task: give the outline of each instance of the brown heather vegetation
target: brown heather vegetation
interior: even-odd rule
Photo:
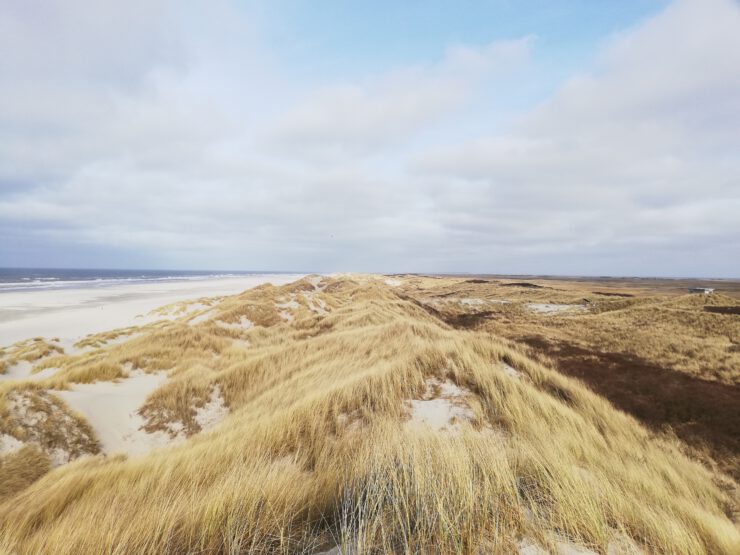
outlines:
[[[596,352],[617,352],[637,357],[653,364],[700,378],[740,386],[740,319],[733,317],[732,310],[740,310],[740,301],[720,291],[709,296],[686,293],[685,287],[679,294],[656,287],[652,289],[620,287],[612,291],[604,291],[604,284],[542,280],[537,283],[496,280],[475,280],[414,277],[404,281],[401,291],[445,313],[445,318],[472,315],[476,325],[485,320],[485,329],[513,339],[536,336],[577,345]],[[544,316],[527,308],[528,303],[574,304],[586,307],[586,311],[566,312]],[[481,306],[463,305],[458,300],[466,298],[489,300],[508,300],[507,304],[486,303]]]
[[[710,363],[692,363],[685,349],[676,353],[651,325],[632,334],[640,345],[624,352],[660,362],[667,371],[693,380],[705,374],[721,386],[737,387],[736,351],[721,352],[724,326],[711,318],[734,318],[700,310],[693,298],[647,300],[593,294],[588,313],[533,315],[522,303],[576,301],[584,292],[467,282],[462,279],[407,278],[395,288],[372,276],[325,278],[318,288],[309,278],[283,287],[262,286],[139,330],[125,341],[105,346],[105,338],[92,338],[77,355],[46,356],[36,366],[60,370],[32,384],[12,381],[0,385],[0,402],[29,389],[44,397],[73,383],[125,377],[131,368],[168,372],[169,380],[149,397],[141,410],[155,430],[175,421],[186,424],[189,440],[139,458],[87,456],[48,472],[44,456],[28,447],[0,460],[0,549],[12,553],[313,553],[338,545],[347,553],[513,553],[523,538],[554,551],[556,542],[566,540],[599,552],[631,553],[635,544],[650,553],[693,554],[732,554],[740,551],[740,532],[730,519],[737,504],[724,488],[730,479],[686,454],[685,445],[676,437],[646,428],[577,381],[561,374],[530,348],[502,338],[535,336],[590,348],[601,340],[607,353],[628,345],[627,328],[642,319],[669,318],[663,325],[687,338],[692,325],[701,325],[707,341],[689,341],[689,347]],[[452,382],[464,392],[471,417],[446,431],[409,426],[408,400],[425,398],[431,378]],[[192,413],[218,386],[231,413],[215,430],[200,434]],[[509,298],[511,304],[463,304],[453,298]],[[26,431],[8,427],[6,432],[18,438]],[[569,335],[569,323],[588,336]],[[612,332],[595,331],[601,318]]]
[[[528,354],[566,374],[582,380],[598,393],[655,430],[677,435],[688,444],[694,454],[712,465],[716,461],[724,471],[740,477],[740,318],[733,313],[740,310],[740,287],[734,282],[715,282],[718,291],[710,296],[689,294],[686,289],[696,283],[652,280],[522,280],[408,277],[398,291],[412,298],[455,327],[490,333],[531,347]],[[540,314],[528,308],[529,303],[575,304],[586,309],[552,314]],[[506,304],[487,302],[481,305],[463,304],[460,299],[509,300]]]

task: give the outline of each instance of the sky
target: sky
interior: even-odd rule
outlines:
[[[740,277],[740,2],[736,0],[511,0],[403,1],[274,0],[201,2],[168,0],[3,0],[0,4],[0,267],[48,267],[482,273],[517,274]]]

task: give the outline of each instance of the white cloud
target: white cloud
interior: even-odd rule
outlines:
[[[0,10],[0,213],[0,265],[60,264],[50,253],[63,253],[72,265],[138,265],[306,269],[530,272],[739,274],[732,252],[740,237],[740,141],[735,129],[740,117],[740,10],[731,0],[678,1],[657,16],[607,41],[591,72],[571,78],[553,96],[505,128],[498,127],[462,143],[458,138],[487,125],[480,106],[497,104],[497,92],[517,77],[514,69],[536,65],[536,43],[529,37],[477,46],[451,46],[437,59],[357,79],[308,84],[293,76],[276,53],[267,51],[249,15],[226,2],[216,4],[205,23],[181,2],[57,3],[37,18],[39,6],[18,2]]]
[[[401,68],[357,82],[334,84],[317,90],[297,107],[288,111],[277,123],[273,139],[282,144],[297,145],[305,149],[333,149],[352,152],[358,150],[387,148],[428,127],[458,109],[468,98],[473,87],[486,77],[519,66],[528,60],[533,37],[496,41],[480,48],[458,45],[450,48],[438,63]]]
[[[536,214],[535,236],[525,230],[519,237],[529,245],[541,242],[550,251],[569,251],[574,245],[609,250],[619,244],[630,244],[643,251],[646,243],[658,247],[686,244],[687,238],[704,237],[730,252],[740,239],[740,219],[732,215],[740,208],[740,138],[736,131],[740,115],[740,7],[735,2],[682,0],[647,22],[625,32],[608,43],[594,72],[571,79],[549,100],[523,118],[507,132],[419,155],[416,165],[420,174],[454,177],[458,189],[460,180],[487,183],[487,190],[461,209],[463,213],[485,205],[494,219]],[[740,271],[738,262],[725,263],[728,273]],[[559,245],[547,244],[552,234],[560,239]],[[584,226],[578,220],[588,215]],[[702,273],[701,266],[692,271]]]

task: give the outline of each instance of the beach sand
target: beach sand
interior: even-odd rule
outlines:
[[[204,297],[216,297],[235,294],[266,283],[281,285],[304,277],[296,274],[265,274],[250,276],[167,281],[10,292],[0,293],[0,348],[35,337],[41,337],[64,349],[64,353],[73,355],[85,351],[73,345],[88,334],[147,324],[154,321],[182,316],[197,310],[208,309],[208,305],[197,301]],[[75,412],[89,423],[104,455],[125,454],[129,456],[140,456],[155,448],[183,441],[187,438],[181,430],[147,432],[144,428],[146,423],[139,411],[149,394],[168,381],[167,372],[147,373],[128,367],[124,379],[74,384],[67,390],[43,390],[59,397]],[[212,428],[227,416],[228,410],[217,386],[212,390],[207,404],[195,408],[195,419],[202,431]],[[0,383],[16,382],[13,386],[28,382],[36,382],[55,373],[58,368],[48,368],[31,375],[33,363],[21,360],[10,365],[0,377]],[[13,436],[0,434],[0,455],[14,451],[26,444]],[[55,457],[56,451],[45,449],[53,460],[55,466],[66,462],[71,456]],[[130,339],[137,332],[133,330],[107,342],[109,345]],[[34,422],[22,416],[19,425],[34,428]],[[251,327],[251,322],[242,320],[234,326]],[[167,306],[187,301],[187,306]],[[210,311],[206,310],[201,317],[211,317]],[[41,445],[38,440],[27,440],[31,444]]]
[[[0,348],[32,337],[59,338],[61,344],[67,346],[89,334],[128,326],[143,325],[165,317],[161,315],[149,315],[150,311],[167,304],[200,298],[235,294],[247,289],[266,283],[277,285],[285,284],[300,278],[303,274],[265,274],[261,275],[177,281],[165,281],[97,287],[85,287],[53,290],[9,292],[0,293]]]
[[[114,382],[97,382],[89,384],[75,384],[70,390],[54,392],[70,406],[84,416],[93,428],[102,448],[102,452],[109,455],[121,453],[133,456],[144,454],[153,448],[170,444],[173,439],[165,432],[148,433],[144,430],[145,420],[138,414],[138,410],[148,395],[167,380],[165,372],[156,374],[135,373],[128,378]]]

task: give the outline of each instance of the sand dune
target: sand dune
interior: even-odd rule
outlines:
[[[128,378],[115,382],[106,382],[102,381],[88,384],[74,384],[69,391],[60,391],[56,393],[70,406],[84,416],[91,425],[101,445],[102,453],[109,455],[121,453],[133,456],[143,454],[154,448],[166,445],[172,442],[173,438],[167,433],[160,431],[149,433],[143,430],[146,421],[137,412],[149,394],[166,381],[166,373],[134,373]]]
[[[73,553],[102,552],[163,553],[399,553],[500,553],[573,555],[659,553],[689,555],[736,554],[740,536],[727,514],[733,502],[714,470],[690,458],[672,438],[657,436],[574,380],[564,377],[521,347],[468,327],[490,316],[493,303],[447,303],[435,308],[426,300],[487,298],[468,294],[465,280],[447,280],[448,298],[439,294],[440,281],[398,277],[399,285],[387,285],[381,276],[342,276],[252,289],[188,310],[189,302],[165,308],[173,316],[133,334],[130,330],[92,337],[71,357],[38,340],[18,345],[13,352],[57,369],[54,375],[34,382],[14,380],[0,383],[1,400],[10,410],[12,425],[0,429],[3,468],[22,469],[37,461],[35,474],[0,483],[0,551]],[[570,318],[538,317],[525,304],[560,299],[550,292],[526,291],[529,296],[498,307],[511,323],[521,318],[566,323]],[[99,451],[103,454],[71,464],[65,462]],[[463,315],[442,313],[443,305],[463,311]],[[46,476],[49,465],[61,465]],[[85,417],[81,423],[70,409]]]

